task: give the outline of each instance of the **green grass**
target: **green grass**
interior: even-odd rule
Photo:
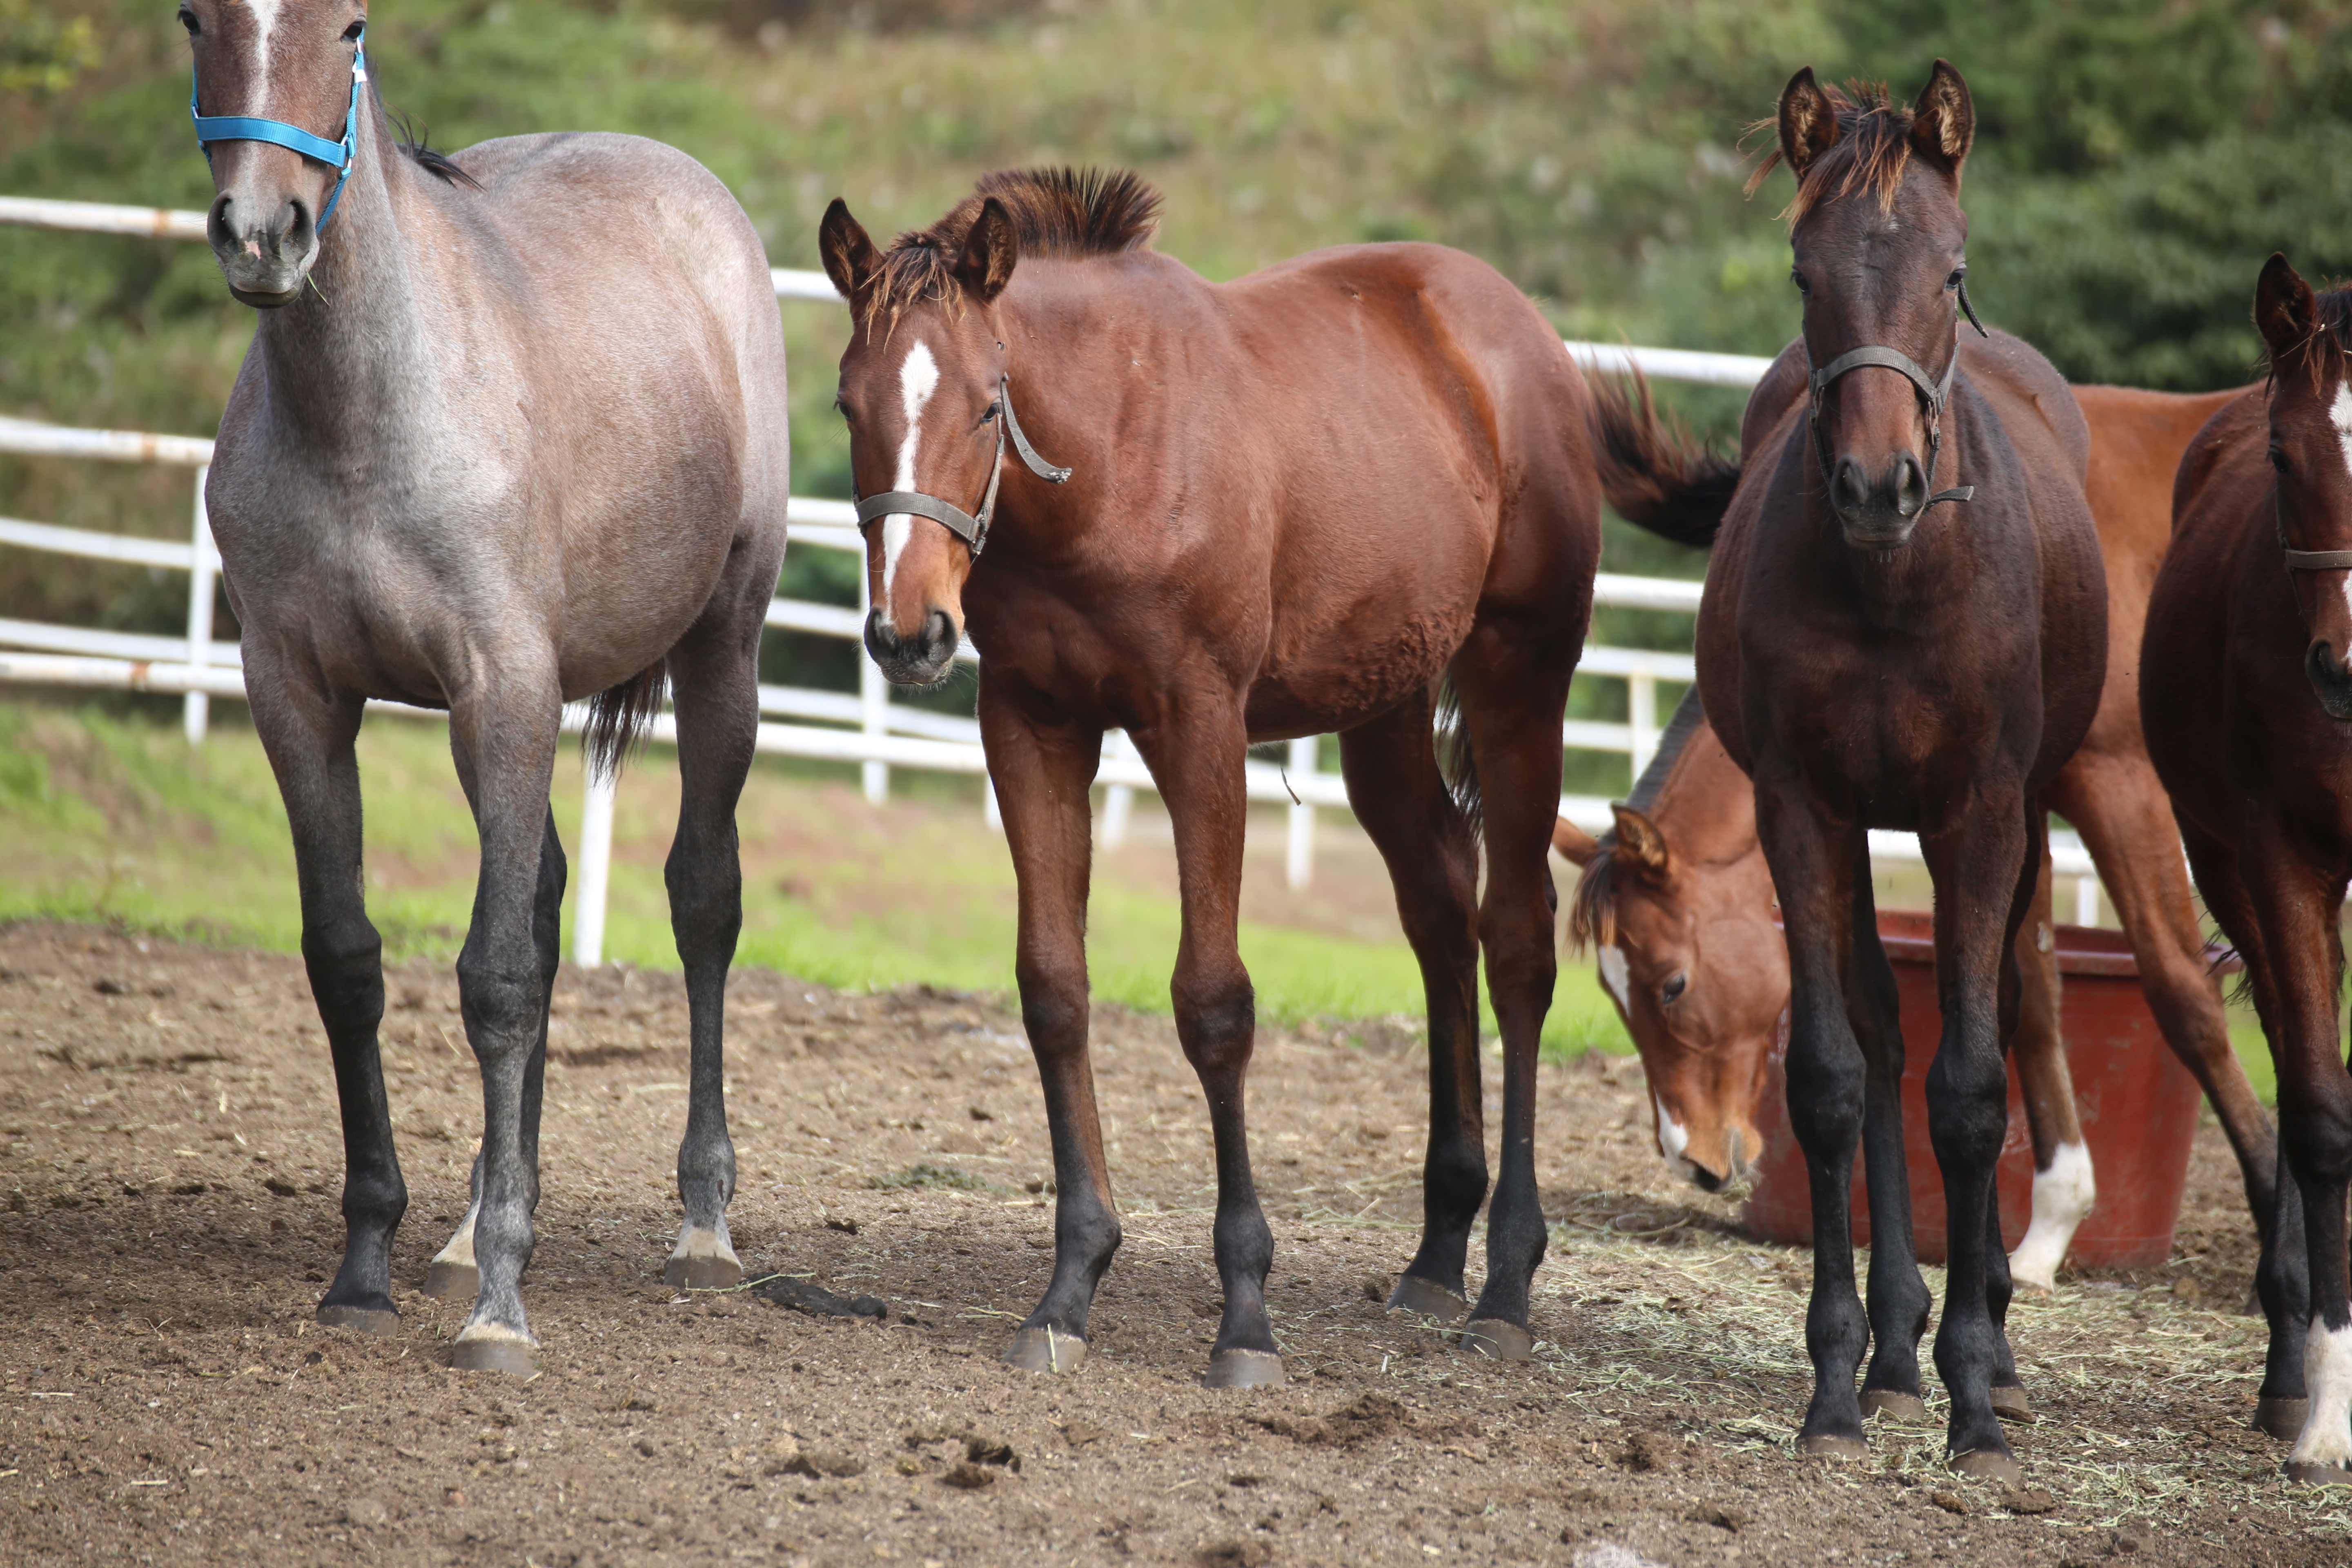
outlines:
[[[286,820],[265,758],[239,708],[220,704],[212,738],[191,749],[160,709],[0,702],[0,918],[100,921],[213,942],[296,952],[300,929]],[[1013,987],[1014,878],[1003,837],[982,825],[976,784],[898,773],[894,803],[877,811],[855,795],[848,770],[761,758],[742,802],[746,921],[738,959],[836,987],[864,990],[918,984],[1010,994]],[[370,910],[392,958],[452,959],[464,938],[478,861],[474,837],[438,723],[371,717],[361,736]],[[1264,1018],[1278,1023],[1422,1016],[1420,975],[1400,935],[1375,941],[1334,930],[1368,894],[1352,859],[1326,873],[1293,923],[1245,919],[1240,939]],[[1181,926],[1170,873],[1146,847],[1099,862],[1089,921],[1091,978],[1098,998],[1163,1013]],[[617,805],[606,958],[657,970],[677,967],[661,877],[677,791],[672,753],[650,748],[625,773]],[[1549,1054],[1631,1047],[1588,963],[1565,963],[1544,1043]],[[553,808],[566,841],[574,839],[581,805],[577,752],[568,748],[557,770]],[[1251,880],[1279,879],[1279,841],[1267,835],[1269,851],[1252,854]]]

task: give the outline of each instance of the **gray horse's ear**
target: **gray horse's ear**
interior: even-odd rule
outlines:
[[[1956,178],[1972,143],[1974,125],[1972,99],[1962,77],[1948,62],[1939,58],[1935,62],[1929,80],[1914,105],[1909,138],[1912,152]]]
[[[2317,327],[2316,306],[2313,290],[2281,253],[2273,253],[2262,270],[2255,299],[2254,319],[2274,361],[2292,354],[2306,343]]]
[[[1779,101],[1777,115],[1779,146],[1784,160],[1800,183],[1813,162],[1837,142],[1840,134],[1834,107],[1827,92],[1817,83],[1811,66],[1800,68],[1788,81]]]
[[[819,236],[820,254],[825,273],[845,299],[853,299],[858,288],[872,278],[877,263],[877,252],[866,230],[851,215],[844,200],[835,197],[822,218]]]
[[[967,234],[958,268],[961,279],[984,304],[993,302],[1011,279],[1019,258],[1018,237],[1008,211],[997,197],[988,197]]]

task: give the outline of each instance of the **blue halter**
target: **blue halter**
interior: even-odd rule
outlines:
[[[338,177],[315,227],[322,232],[337,204],[355,158],[356,130],[362,89],[367,79],[364,62],[364,31],[355,43],[351,100],[342,140],[337,143],[280,121],[240,116],[206,117],[200,114],[193,68],[189,110],[200,147],[210,163],[210,142],[248,140],[277,144],[338,170]]]

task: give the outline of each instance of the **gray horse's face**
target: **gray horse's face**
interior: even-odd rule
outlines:
[[[206,117],[242,116],[282,121],[332,142],[341,140],[352,99],[353,62],[366,16],[362,0],[181,0],[177,16],[190,37],[199,110]],[[275,307],[293,302],[317,254],[319,218],[337,179],[337,170],[288,148],[257,141],[226,141],[210,145],[215,195],[208,216],[208,237],[233,296],[250,306]]]

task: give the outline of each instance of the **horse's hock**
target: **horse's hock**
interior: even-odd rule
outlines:
[[[2137,965],[2122,931],[2060,925],[2054,933],[2063,989],[2059,1026],[2098,1189],[2095,1205],[2074,1235],[2067,1257],[2074,1268],[2149,1268],[2168,1258],[2187,1179],[2187,1161],[2200,1099],[2196,1082],[2167,1047],[2138,984]],[[1940,1037],[1931,916],[1883,911],[1878,929],[1898,984],[1906,1058],[1902,1110],[1917,1249],[1920,1261],[1940,1263],[1946,1256],[1946,1212],[1942,1180],[1929,1140],[1924,1083]],[[1812,1236],[1804,1159],[1789,1124],[1783,1062],[1788,1040],[1785,1019],[1774,1047],[1756,1121],[1765,1142],[1742,1220],[1759,1239],[1805,1245]],[[2005,1247],[2015,1247],[2030,1217],[2034,1162],[2013,1059],[2008,1094],[2009,1131],[1996,1174]],[[1853,1242],[1870,1244],[1866,1184],[1858,1152],[1853,1180]]]

